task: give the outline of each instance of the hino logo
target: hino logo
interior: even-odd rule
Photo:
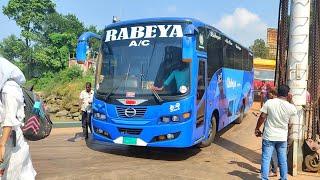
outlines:
[[[128,117],[134,117],[136,114],[136,110],[133,108],[129,108],[125,109],[125,115]]]

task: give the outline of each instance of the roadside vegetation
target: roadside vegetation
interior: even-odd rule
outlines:
[[[39,78],[33,78],[27,82],[26,87],[30,87],[33,86],[36,93],[40,95],[45,102],[51,115],[51,119],[55,121],[69,121],[80,120],[81,114],[80,116],[79,96],[80,92],[84,89],[86,82],[91,82],[93,85],[94,79],[93,70],[89,70],[88,72],[84,73],[81,68],[77,66],[73,66],[73,67],[65,69],[57,73],[47,73]]]

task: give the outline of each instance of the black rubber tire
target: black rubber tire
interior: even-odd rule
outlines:
[[[86,122],[85,133],[84,132],[85,139],[88,139],[89,137],[89,131],[88,133],[89,129],[89,123],[90,117],[89,112],[86,118]]]
[[[86,129],[84,135],[85,139],[88,139],[89,135],[88,130],[88,126],[86,126]]]
[[[205,140],[199,143],[198,146],[198,147],[202,148],[209,147],[211,145],[215,138],[217,126],[216,124],[217,122],[216,118],[213,114],[213,117],[211,119],[211,124],[210,128],[209,137]]]
[[[316,172],[320,170],[320,163],[318,159],[317,161],[317,155],[315,154],[311,155],[307,155],[304,160],[304,163],[307,169],[313,172]]]
[[[244,107],[242,106],[240,110],[240,116],[233,122],[236,124],[241,124],[244,118]]]

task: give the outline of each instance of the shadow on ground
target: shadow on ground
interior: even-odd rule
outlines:
[[[255,150],[250,149],[234,142],[222,137],[222,135],[231,129],[236,125],[232,124],[231,124],[219,132],[216,137],[214,143],[215,144],[227,150],[237,154],[253,163],[258,164],[260,164],[261,154],[256,152],[255,151]]]
[[[236,176],[244,180],[256,180],[260,179],[259,176],[259,174],[248,172],[243,172],[238,170],[234,170],[234,171],[228,173],[229,175]]]
[[[235,164],[244,169],[246,169],[251,172],[254,173],[260,173],[260,170],[257,168],[249,164],[244,162],[234,161],[230,161],[229,164]]]
[[[96,141],[90,138],[86,141],[86,143],[88,148],[95,151],[117,155],[137,158],[148,159],[158,160],[171,161],[182,161],[187,159],[201,152],[201,149],[197,148],[160,148],[146,147],[132,146],[113,144],[102,142]]]
[[[237,154],[251,162],[256,164],[260,164],[261,155],[253,150],[246,147],[240,145],[234,142],[229,140],[222,137],[217,137],[214,143],[217,145],[222,147],[227,150]]]

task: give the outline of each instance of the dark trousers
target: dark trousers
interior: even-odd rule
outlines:
[[[82,123],[83,133],[85,134],[89,133],[86,131],[88,131],[88,127],[90,128],[90,132],[92,132],[91,125],[91,113],[85,112],[87,111],[82,111]]]

